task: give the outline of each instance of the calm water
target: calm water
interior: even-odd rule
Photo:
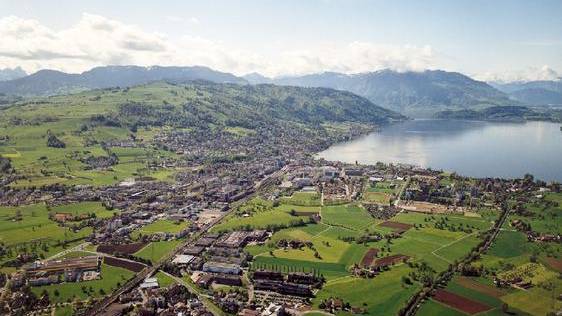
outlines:
[[[352,141],[335,145],[317,155],[328,160],[338,160],[352,163],[356,161],[367,164],[373,164],[377,162],[399,162],[452,171],[468,176],[479,177],[521,177],[526,173],[532,173],[537,179],[562,181],[562,132],[559,124],[543,122],[509,123],[501,123],[466,121],[434,120],[414,120],[385,127],[379,132],[373,133]]]

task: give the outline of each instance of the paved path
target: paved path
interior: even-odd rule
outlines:
[[[431,252],[432,254],[438,258],[443,260],[448,263],[452,263],[451,261],[437,254],[436,252],[442,249],[452,245],[465,239],[476,234],[478,232],[473,232],[473,233],[466,235],[462,237],[444,245]]]
[[[85,242],[76,246],[62,251],[44,260],[52,260],[66,255],[69,253],[79,251],[84,251],[84,248],[90,244],[89,242]]]

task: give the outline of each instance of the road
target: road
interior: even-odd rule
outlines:
[[[409,186],[411,179],[412,178],[408,177],[405,182],[398,194],[398,196],[395,202],[394,203],[395,206],[398,207],[401,200],[401,198],[405,189]]]
[[[188,248],[194,246],[198,239],[226,216],[232,212],[232,207],[229,211],[225,212],[202,228],[195,236],[193,236],[184,243],[177,247],[152,267],[148,267],[139,272],[134,278],[129,280],[120,288],[116,290],[109,296],[97,303],[82,315],[91,316],[100,315],[106,308],[117,300],[119,296],[132,290],[140,284],[146,278],[152,275],[160,269],[164,263],[168,262],[185,248]],[[256,192],[264,186],[269,184],[276,178],[282,175],[288,170],[289,166],[284,166],[283,168],[265,177],[261,180],[255,183],[252,194],[241,200],[242,202],[251,198],[255,192]],[[209,310],[216,316],[221,316],[214,308]],[[202,302],[207,301],[206,297],[201,297],[201,294],[196,293],[200,298]]]

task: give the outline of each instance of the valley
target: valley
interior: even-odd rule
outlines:
[[[360,164],[317,159],[312,155],[338,142],[351,140],[406,118],[352,94],[329,89],[166,81],[125,88],[111,88],[18,101],[1,109],[0,129],[2,166],[0,258],[3,286],[33,304],[19,307],[10,299],[0,300],[5,311],[90,315],[129,311],[134,307],[150,308],[148,297],[189,298],[190,312],[224,315],[278,307],[299,315],[317,313],[386,315],[475,314],[464,305],[474,305],[489,316],[506,309],[517,315],[535,315],[559,309],[557,274],[559,255],[559,185],[532,179],[475,178],[403,164],[384,163]],[[528,306],[526,291],[541,298],[542,302]]]

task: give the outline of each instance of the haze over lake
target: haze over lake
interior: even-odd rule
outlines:
[[[373,133],[349,142],[337,144],[317,155],[326,159],[373,164],[379,161],[388,163],[397,162],[452,171],[466,176],[481,177],[521,177],[526,173],[531,173],[537,178],[547,181],[562,181],[562,132],[559,124],[544,122],[506,123],[444,120],[414,120],[383,127],[381,131]]]

